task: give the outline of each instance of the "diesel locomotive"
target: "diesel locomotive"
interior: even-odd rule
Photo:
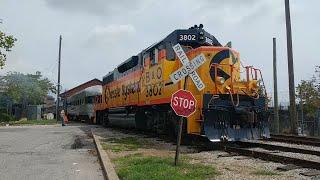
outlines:
[[[170,103],[171,95],[176,91],[184,87],[193,94],[197,101],[196,112],[184,120],[183,134],[188,134],[205,136],[212,141],[224,140],[229,141],[266,138],[270,136],[268,123],[269,115],[267,108],[267,97],[262,84],[263,80],[260,70],[251,66],[242,66],[239,52],[229,46],[222,46],[215,37],[203,29],[203,25],[197,26],[190,27],[192,28],[175,30],[163,39],[129,58],[103,77],[102,95],[96,97],[94,108],[97,121],[104,125],[114,125],[156,132],[173,134],[177,132],[178,117],[171,108]],[[171,74],[183,66],[174,51],[173,46],[179,43],[190,60],[201,54],[205,56],[205,61],[196,71],[205,86],[200,91],[190,78],[184,78],[174,83],[170,77]]]

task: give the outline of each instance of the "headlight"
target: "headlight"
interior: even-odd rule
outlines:
[[[225,79],[222,77],[218,77],[216,78],[216,82],[218,82],[220,84],[224,84],[225,83]]]

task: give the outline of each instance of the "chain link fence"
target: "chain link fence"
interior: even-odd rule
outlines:
[[[297,106],[298,127],[298,133],[302,135],[320,137],[320,108],[318,109],[315,117],[308,117],[303,115],[300,110],[299,106]],[[290,133],[291,125],[290,119],[289,106],[279,106],[279,133],[283,133],[286,134]],[[272,106],[270,109],[271,114],[270,121],[270,127],[271,133],[275,133],[274,109]]]

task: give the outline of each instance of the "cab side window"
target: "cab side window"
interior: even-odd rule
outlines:
[[[172,43],[167,43],[165,44],[166,54],[166,59],[170,61],[174,61],[175,59],[175,53],[172,47],[173,46]]]
[[[159,60],[158,57],[159,59],[159,52],[158,48],[155,48],[154,51],[154,64],[158,64]]]
[[[145,67],[149,66],[150,62],[150,58],[148,57],[150,57],[149,53],[145,53],[143,56],[143,66]]]

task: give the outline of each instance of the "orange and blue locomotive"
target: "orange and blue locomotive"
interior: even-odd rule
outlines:
[[[267,138],[270,136],[268,123],[269,115],[266,104],[267,98],[261,85],[261,71],[251,66],[242,67],[239,53],[230,47],[225,47],[220,44],[215,37],[204,30],[202,25],[187,29],[175,30],[162,40],[152,45],[138,54],[129,58],[103,77],[103,86],[102,95],[97,98],[97,102],[94,107],[97,121],[104,125],[115,125],[163,133],[176,133],[179,116],[175,115],[170,105],[171,94],[184,87],[193,94],[197,101],[196,112],[189,117],[185,118],[183,132],[189,134],[206,136],[213,141],[225,140],[232,141],[238,140]],[[195,70],[205,86],[199,90],[190,78],[182,79],[174,83],[170,75],[184,65],[176,57],[173,46],[179,43],[190,60],[201,54],[205,57],[205,62]],[[241,72],[245,74],[241,78]]]

